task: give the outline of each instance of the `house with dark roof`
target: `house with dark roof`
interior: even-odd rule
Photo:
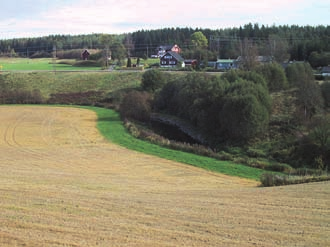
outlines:
[[[174,67],[178,66],[185,67],[184,59],[176,52],[172,51],[167,51],[164,55],[160,57],[160,66],[163,67]]]

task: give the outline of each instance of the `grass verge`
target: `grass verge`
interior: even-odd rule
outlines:
[[[95,111],[98,117],[97,128],[104,137],[112,142],[133,150],[175,161],[195,166],[211,171],[217,172],[228,175],[251,179],[259,181],[261,175],[264,171],[260,169],[249,167],[231,162],[227,161],[222,161],[189,153],[169,149],[137,139],[130,135],[124,127],[118,113],[113,110],[103,108],[91,107],[83,107]]]

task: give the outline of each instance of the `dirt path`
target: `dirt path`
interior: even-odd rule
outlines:
[[[128,150],[107,142],[99,134],[96,129],[96,116],[92,111],[70,108],[44,107],[18,107],[0,106],[0,246],[330,246],[330,182],[273,188],[257,188],[255,182],[208,172],[200,169]]]

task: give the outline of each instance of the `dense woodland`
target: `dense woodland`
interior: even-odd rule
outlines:
[[[206,49],[210,53],[204,53],[204,58],[209,60],[217,58],[236,58],[244,53],[244,46],[253,46],[255,50],[259,55],[268,56],[277,56],[278,60],[287,60],[308,61],[315,67],[328,65],[330,62],[330,26],[266,26],[251,23],[237,28],[230,28],[213,30],[209,29],[175,28],[166,28],[155,30],[141,30],[131,33],[116,35],[97,34],[81,35],[52,35],[44,37],[32,38],[21,38],[4,40],[0,40],[0,54],[8,56],[13,56],[32,57],[41,53],[50,55],[55,50],[59,51],[77,49],[94,49],[111,50],[113,54],[117,54],[117,58],[130,56],[147,57],[155,53],[155,49],[160,45],[177,44],[182,48],[183,54],[188,59],[197,55],[189,51],[196,48],[195,44],[191,41],[191,35],[196,32],[200,31],[204,34],[208,41]]]

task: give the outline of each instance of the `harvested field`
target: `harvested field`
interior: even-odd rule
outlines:
[[[306,184],[282,187],[259,188],[257,182],[213,173],[197,168],[128,150],[108,142],[96,130],[96,116],[92,111],[73,108],[26,106],[0,106],[0,246],[330,246],[330,182]]]

